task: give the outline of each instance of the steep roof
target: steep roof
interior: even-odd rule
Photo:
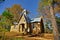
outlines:
[[[31,19],[27,16],[25,16],[27,22],[30,23]]]
[[[19,22],[21,20],[22,16],[24,16],[27,23],[39,22],[41,22],[42,17],[34,18],[31,20],[27,14],[26,10],[24,9],[22,13],[21,12],[21,16]]]
[[[24,10],[22,13],[19,21],[21,20],[22,16],[24,16],[26,20],[27,23],[30,23],[31,20],[30,19],[27,15],[27,13],[26,14],[23,12],[27,12]]]

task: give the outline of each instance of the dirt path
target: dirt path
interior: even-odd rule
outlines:
[[[32,37],[22,36],[18,36],[16,37],[20,37],[25,40],[53,40],[53,39],[41,37]]]
[[[33,36],[35,37],[29,37],[29,35],[21,36],[20,34],[12,33],[6,33],[7,36],[12,37],[10,36],[14,37],[21,38],[24,40],[53,40],[53,34],[44,34],[43,37],[39,36],[37,37]]]
[[[40,38],[26,38],[23,40],[52,40],[52,39]]]

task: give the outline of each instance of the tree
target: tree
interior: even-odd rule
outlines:
[[[60,17],[57,17],[56,15],[56,20],[58,25],[60,25]]]
[[[38,8],[39,12],[42,12],[44,16],[44,13],[48,15],[47,17],[50,16],[51,22],[52,22],[53,32],[54,33],[54,40],[58,40],[59,39],[59,36],[58,36],[58,29],[57,28],[56,20],[55,20],[55,13],[56,11],[53,10],[55,9],[55,5],[58,5],[59,4],[60,0],[42,0],[40,1],[39,8]],[[49,7],[49,11],[51,12],[48,14],[48,11],[47,10],[46,11],[44,10],[46,7]],[[57,10],[57,9],[56,10]],[[44,11],[43,10],[44,10]],[[59,11],[59,10],[58,11]],[[44,11],[45,11],[45,12]]]
[[[21,14],[22,10],[23,12],[23,7],[22,9],[21,5],[15,4],[10,8],[7,8],[6,10],[14,15],[14,19],[13,17],[14,21],[19,22],[19,21]]]
[[[2,14],[2,16],[8,18],[6,19],[12,20],[13,18],[13,14],[7,11],[4,11]]]
[[[56,15],[56,21],[58,25],[58,30],[60,34],[60,17],[57,17]]]
[[[10,13],[6,11],[5,10],[2,14],[2,17],[0,21],[0,25],[2,28],[7,29],[9,30],[11,25],[12,25],[13,15]]]
[[[0,0],[1,1],[6,1],[4,0]]]
[[[11,24],[12,26],[14,22],[19,22],[19,21],[21,14],[22,10],[23,10],[21,6],[16,4],[14,5],[10,8],[6,8],[6,9],[2,14],[0,17],[0,26],[3,28],[8,30],[9,31]]]
[[[49,22],[49,21],[45,23],[45,33],[52,33],[52,29],[53,31],[52,27],[51,22]]]

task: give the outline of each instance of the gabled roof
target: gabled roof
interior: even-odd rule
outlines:
[[[31,19],[27,16],[25,16],[27,22],[30,23]]]
[[[23,13],[22,12],[19,22],[21,20],[22,16],[24,16],[26,20],[27,23],[30,23],[30,18],[26,15]]]
[[[21,16],[19,22],[21,19],[23,15],[25,18],[27,23],[37,22],[41,22],[42,17],[34,18],[31,20],[27,15],[27,13],[25,9],[24,9],[22,13],[21,12]]]
[[[41,22],[41,17],[37,18],[32,19],[31,23],[32,22]]]

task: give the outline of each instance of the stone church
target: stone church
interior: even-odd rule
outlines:
[[[38,33],[43,33],[44,31],[43,18],[41,17],[30,19],[28,15],[27,14],[27,10],[24,9],[22,12],[19,23],[17,23],[15,22],[13,26],[11,26],[10,32],[17,32],[25,34],[31,33],[40,34]]]

